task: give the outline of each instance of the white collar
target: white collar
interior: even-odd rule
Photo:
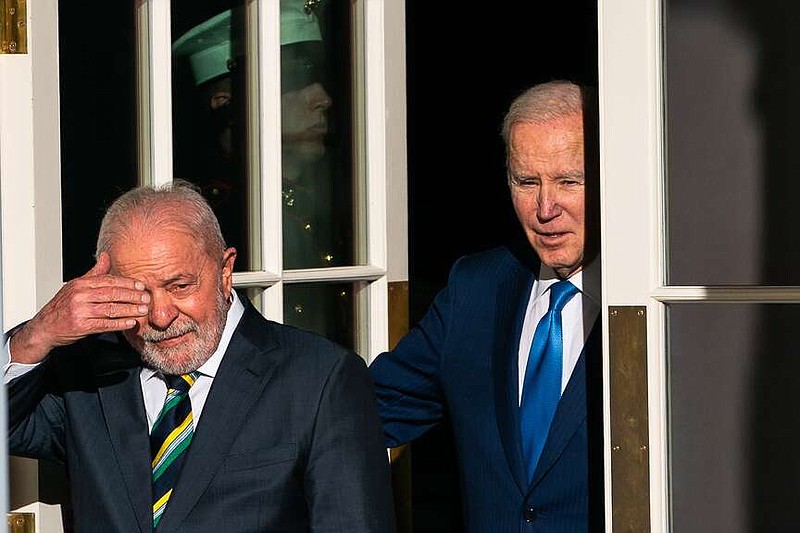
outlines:
[[[575,286],[587,297],[599,306],[601,300],[598,296],[600,289],[600,284],[594,282],[599,280],[599,268],[598,261],[593,261],[587,265],[580,271],[567,278]],[[533,295],[534,299],[538,299],[554,284],[560,280],[553,269],[542,263],[537,278],[537,283],[534,284]],[[586,280],[586,286],[584,289],[584,280]]]

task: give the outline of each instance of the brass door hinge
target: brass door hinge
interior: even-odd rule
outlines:
[[[27,39],[27,9],[26,0],[0,0],[0,54],[28,54]]]

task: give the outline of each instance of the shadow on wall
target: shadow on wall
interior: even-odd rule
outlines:
[[[800,196],[800,182],[795,175],[800,163],[797,86],[800,81],[800,4],[774,0],[755,2],[743,0],[670,0],[667,11],[668,165],[670,283],[680,285],[800,286],[800,213],[795,204]],[[796,331],[800,308],[796,305],[683,305],[670,306],[670,366],[673,526],[676,531],[796,531],[795,495],[800,489],[800,460],[796,452],[800,445],[800,394]]]
[[[796,126],[800,121],[800,102],[796,95],[800,80],[800,7],[797,3],[772,0],[754,2],[736,1],[736,6],[757,40],[758,64],[753,100],[762,124],[761,141],[763,156],[760,167],[763,197],[761,207],[764,219],[761,260],[762,284],[800,285],[800,212],[796,205],[800,192],[797,170],[800,166],[800,132]],[[796,529],[797,523],[795,495],[800,491],[800,410],[800,387],[797,380],[800,375],[800,359],[797,352],[797,326],[800,315],[798,306],[769,305],[760,311],[756,338],[754,376],[752,422],[753,445],[750,464],[751,531],[786,531]]]

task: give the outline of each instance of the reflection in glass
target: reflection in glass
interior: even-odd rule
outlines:
[[[353,184],[350,70],[349,2],[333,0],[323,2],[303,0],[281,0],[281,99],[284,267],[288,269],[339,266],[353,263]]]
[[[354,262],[353,156],[350,3],[342,0],[280,0],[282,171],[284,268],[306,268],[348,265]],[[254,95],[247,93],[258,73],[248,72],[247,66],[255,64],[247,55],[253,47],[245,46],[254,30],[245,24],[245,2],[208,0],[172,4],[174,175],[198,184],[218,215],[226,241],[238,249],[237,270],[261,268],[256,258],[258,214],[251,212],[258,178],[248,174],[248,168],[257,168],[252,140],[247,138],[247,121],[259,120]]]
[[[248,160],[253,155],[248,153],[247,120],[257,120],[257,113],[248,109],[248,82],[245,13],[242,2],[176,2],[172,3],[174,177],[189,180],[198,185],[217,215],[227,244],[238,248],[236,270],[257,269],[251,256],[249,193]]]
[[[671,532],[714,532],[739,533],[769,531],[793,531],[797,529],[796,497],[800,475],[800,413],[799,358],[797,346],[797,325],[800,321],[800,304],[701,304],[672,304],[668,308],[669,451],[670,479]]]
[[[800,29],[800,4],[793,2],[746,2],[738,0],[670,0],[666,4],[665,51],[666,129],[668,233],[668,283],[678,285],[800,285],[800,212],[794,205],[800,191],[800,181],[796,177],[799,139],[796,90],[800,67],[797,58],[800,47],[795,37]]]
[[[356,308],[357,303],[354,297],[358,284],[344,283],[305,283],[301,284],[284,284],[284,323],[318,333],[353,350],[355,346]]]

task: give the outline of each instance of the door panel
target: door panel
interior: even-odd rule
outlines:
[[[793,60],[798,9],[792,3],[745,3],[734,1],[651,0],[640,2],[607,0],[600,3],[601,153],[604,305],[643,305],[647,307],[650,523],[651,531],[779,531],[797,528],[788,499],[797,491],[799,465],[792,450],[797,448],[794,326],[799,308],[797,225],[795,203],[797,180],[791,178],[796,150],[793,115],[796,106],[788,90],[800,71]],[[623,503],[607,501],[607,521],[618,531],[627,531],[616,515]],[[623,481],[607,460],[607,482],[614,484]],[[614,448],[614,435],[607,429],[608,456]]]

